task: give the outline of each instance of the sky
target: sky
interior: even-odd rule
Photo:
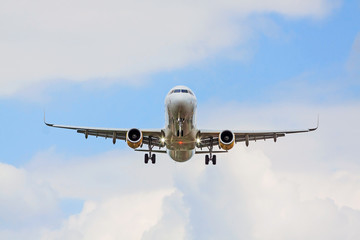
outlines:
[[[272,0],[154,1],[128,0],[16,1],[0,0],[0,239],[251,239],[255,240],[270,239],[358,239],[360,235],[360,162],[358,150],[360,111],[360,2],[336,0]],[[181,84],[192,88],[198,100],[197,127],[206,129],[261,130],[294,129],[315,127],[318,114],[321,124],[316,132],[287,136],[276,143],[272,141],[251,142],[249,148],[239,142],[229,154],[217,155],[217,166],[205,166],[203,156],[195,156],[187,163],[175,163],[168,155],[158,155],[156,165],[144,165],[142,153],[135,152],[119,140],[114,146],[111,140],[87,138],[73,131],[48,128],[43,123],[45,111],[47,121],[59,124],[100,127],[137,128],[162,128],[164,124],[164,99],[170,88]]]

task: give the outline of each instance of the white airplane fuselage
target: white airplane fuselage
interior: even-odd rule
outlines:
[[[188,87],[182,86],[176,86],[169,92],[165,99],[165,141],[167,152],[172,159],[179,162],[183,162],[188,160],[195,154],[196,140],[196,136],[198,131],[196,127],[196,114],[197,100],[194,94]]]

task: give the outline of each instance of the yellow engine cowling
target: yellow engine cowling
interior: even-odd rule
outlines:
[[[235,137],[234,133],[228,130],[223,130],[219,135],[219,144],[221,148],[225,150],[229,150],[233,148],[235,143]]]
[[[142,133],[139,129],[133,128],[128,131],[126,135],[126,139],[128,146],[134,149],[135,149],[141,146],[142,145],[143,137]]]

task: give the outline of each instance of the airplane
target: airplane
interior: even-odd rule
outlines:
[[[79,133],[84,134],[86,139],[90,136],[102,137],[106,139],[111,138],[114,145],[118,139],[127,142],[128,146],[136,151],[146,152],[143,159],[146,165],[150,160],[153,165],[156,161],[156,153],[167,153],[175,162],[185,162],[192,158],[194,154],[205,154],[205,164],[208,165],[211,161],[214,166],[217,162],[216,153],[225,153],[234,147],[234,143],[243,142],[248,146],[250,141],[273,139],[275,143],[279,137],[283,137],[287,134],[310,132],[317,130],[319,123],[319,119],[316,127],[299,130],[269,131],[248,131],[220,130],[205,130],[196,128],[196,118],[197,98],[191,89],[185,86],[174,86],[168,93],[165,99],[165,127],[162,129],[142,129],[134,128],[130,129],[116,128],[100,128],[59,125],[47,123],[44,116],[44,122],[47,126],[75,130]],[[217,145],[220,150],[213,150]],[[147,144],[147,149],[142,148]]]

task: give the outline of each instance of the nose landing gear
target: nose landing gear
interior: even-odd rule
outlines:
[[[185,120],[184,118],[178,118],[177,122],[178,122],[179,129],[177,131],[177,137],[183,137],[184,135],[183,128],[183,124]]]

